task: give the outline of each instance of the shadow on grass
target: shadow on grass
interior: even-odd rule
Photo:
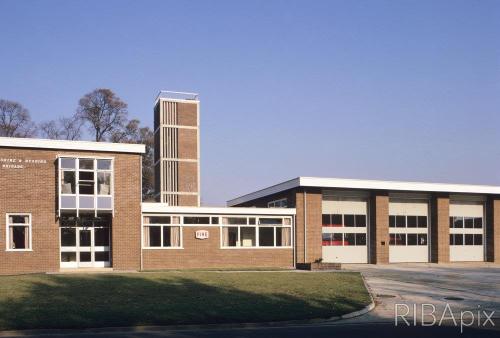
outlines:
[[[12,294],[0,295],[0,330],[15,329],[59,328],[79,328],[148,325],[195,324],[273,321],[316,318],[325,318],[357,310],[366,305],[366,299],[345,296],[325,297],[320,292],[306,297],[291,293],[277,292],[264,293],[245,291],[226,285],[210,285],[196,278],[188,278],[184,276],[172,276],[153,278],[139,274],[140,275],[116,275],[36,276],[21,282],[22,290],[12,289]],[[10,292],[4,288],[1,292]]]

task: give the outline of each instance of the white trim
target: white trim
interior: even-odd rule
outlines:
[[[459,184],[437,183],[414,182],[392,181],[351,179],[308,177],[299,177],[246,195],[232,199],[227,202],[227,206],[233,206],[294,188],[301,187],[343,188],[348,189],[382,190],[401,191],[441,192],[458,193],[493,194],[500,194],[500,186],[478,185]]]
[[[103,152],[126,153],[132,153],[141,154],[145,153],[145,145],[141,144],[133,144],[117,143],[101,142],[79,141],[55,140],[45,139],[23,138],[0,137],[0,147],[24,148],[45,149],[50,149],[79,151],[94,151]]]
[[[32,214],[30,213],[6,213],[6,251],[9,252],[29,252],[33,251],[32,244]],[[10,238],[10,233],[9,228],[11,225],[14,226],[28,226],[29,234],[28,233],[29,239],[29,248],[21,249],[13,249],[9,248]],[[24,224],[18,224],[16,223],[10,224],[9,220],[9,216],[27,216],[29,217],[29,221],[28,225]]]
[[[218,214],[222,216],[225,215],[273,215],[290,216],[295,215],[296,209],[292,208],[243,208],[237,207],[233,208],[225,207],[193,207],[171,206],[165,203],[147,202],[142,202],[142,213],[164,213],[187,214]]]

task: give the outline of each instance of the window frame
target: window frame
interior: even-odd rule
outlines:
[[[175,250],[184,249],[183,232],[184,230],[183,219],[181,215],[167,214],[169,215],[141,215],[141,248],[147,250]],[[179,238],[180,246],[164,246],[164,227],[179,227]],[[146,246],[144,242],[144,234],[147,227],[148,232],[150,227],[158,227],[160,230],[160,246]],[[145,217],[170,217],[170,223],[145,223]],[[174,216],[179,218],[179,224],[173,223]]]
[[[29,252],[33,251],[32,240],[32,214],[30,213],[25,213],[17,212],[15,213],[6,213],[6,234],[5,238],[6,244],[6,251],[9,252]],[[19,226],[28,227],[29,244],[29,248],[17,249],[13,249],[9,247],[10,239],[10,230],[9,232],[11,226]],[[10,224],[9,219],[10,216],[28,216],[28,224],[22,224],[14,223]]]

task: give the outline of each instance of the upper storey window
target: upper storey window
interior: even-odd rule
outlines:
[[[60,180],[59,193],[59,202],[60,210],[76,210],[78,215],[79,210],[96,210],[113,210],[113,204],[112,194],[113,188],[113,160],[105,158],[91,158],[59,157]]]

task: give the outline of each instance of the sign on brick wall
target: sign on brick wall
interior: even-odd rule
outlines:
[[[43,159],[35,159],[7,158],[0,158],[0,162],[1,166],[0,167],[3,169],[23,169],[27,167],[28,166],[44,164],[47,164],[47,160]]]
[[[209,231],[205,230],[199,230],[195,232],[195,238],[203,240],[204,239],[208,239],[209,237]]]

